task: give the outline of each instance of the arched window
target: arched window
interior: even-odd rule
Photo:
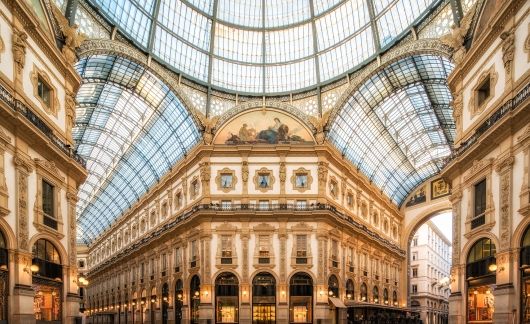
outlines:
[[[62,269],[60,256],[58,251],[52,243],[47,240],[43,239],[38,239],[35,243],[32,250],[33,256],[33,264],[38,267],[38,271],[34,271],[35,275],[36,275],[57,280],[62,280]]]
[[[366,283],[363,282],[360,287],[360,300],[364,302],[366,302],[368,301],[367,292],[367,287]]]
[[[398,305],[398,301],[397,292],[395,291],[393,291],[393,305],[396,306]]]
[[[252,314],[254,323],[275,323],[276,319],[276,282],[274,276],[269,273],[263,272],[255,276],[252,283]]]
[[[290,308],[289,306],[290,314],[290,323],[312,323],[313,285],[312,279],[307,273],[297,273],[290,279]]]
[[[373,289],[373,302],[375,303],[379,303],[379,291],[377,286],[374,286]]]
[[[349,279],[348,279],[346,283],[346,298],[350,300],[354,299],[354,284],[353,280]]]
[[[474,278],[492,274],[496,269],[496,257],[495,259],[496,252],[496,248],[494,243],[488,238],[482,238],[475,243],[470,250],[467,260],[466,273],[466,278]]]
[[[238,298],[239,294],[239,285],[237,277],[232,273],[226,272],[219,275],[215,281],[216,305],[216,323],[238,323],[239,315],[238,311],[239,309],[239,302]]]
[[[476,321],[491,322],[493,317],[495,299],[492,292],[496,281],[496,248],[494,243],[488,238],[481,238],[471,248],[467,258],[466,272],[467,284],[467,313],[469,322]]]
[[[388,289],[386,288],[384,288],[383,293],[383,301],[385,305],[388,305],[389,301],[389,296]]]
[[[337,278],[335,275],[331,275],[328,280],[328,296],[331,297],[338,297],[339,295],[339,283]]]
[[[198,276],[194,275],[191,280],[190,283],[190,312],[191,324],[198,324],[199,322],[199,316],[200,294],[200,280]]]

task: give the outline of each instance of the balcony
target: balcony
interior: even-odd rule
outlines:
[[[14,111],[18,113],[42,132],[50,141],[50,142],[66,155],[74,160],[84,168],[86,168],[86,162],[76,153],[72,150],[71,146],[60,139],[56,136],[51,128],[39,117],[32,111],[32,109],[9,93],[7,89],[0,85],[0,101],[4,102],[8,106]]]
[[[270,264],[270,258],[268,257],[259,257],[258,259],[258,263],[261,264]]]
[[[480,226],[485,224],[485,214],[482,214],[475,217],[471,220],[471,229],[474,229]]]
[[[46,214],[43,214],[43,224],[53,229],[57,230],[58,228],[58,223],[56,219]]]
[[[230,257],[222,257],[221,260],[221,264],[227,265],[231,265],[232,263],[232,258]]]
[[[296,264],[306,264],[308,263],[308,259],[305,257],[297,257],[296,260]]]

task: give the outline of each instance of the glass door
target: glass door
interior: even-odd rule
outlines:
[[[263,304],[259,305],[253,305],[253,323],[256,324],[272,324],[276,323],[275,305],[273,304]]]

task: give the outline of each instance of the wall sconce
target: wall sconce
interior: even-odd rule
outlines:
[[[329,290],[328,293],[328,294],[331,298],[334,294],[332,290]]]
[[[497,270],[497,266],[494,262],[493,264],[490,264],[488,268],[489,270],[489,271],[493,272]]]
[[[324,291],[322,290],[320,290],[319,293],[320,296],[323,296],[324,295]]]
[[[163,299],[164,302],[167,302],[168,301],[168,297],[164,296]]]
[[[156,298],[151,298],[151,303],[155,303],[156,302]]]
[[[23,271],[29,274],[34,273],[40,272],[39,271],[40,269],[38,265],[34,264],[33,264],[30,266],[26,265],[23,269]]]
[[[286,292],[282,290],[281,293],[282,296],[285,296],[286,294]]]
[[[200,294],[200,292],[199,291],[195,291],[194,296],[198,297]]]
[[[181,300],[182,300],[183,295],[179,293],[177,296],[178,299]]]
[[[208,297],[206,296],[208,296],[208,291],[204,291],[204,296]]]
[[[242,292],[243,296],[247,296],[247,291],[245,290]]]
[[[352,298],[352,294],[349,293],[346,295],[347,299],[351,299]]]

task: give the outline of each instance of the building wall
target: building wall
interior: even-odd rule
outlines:
[[[191,276],[198,274],[201,281],[201,319],[213,319],[215,308],[215,280],[220,273],[233,272],[239,280],[241,305],[240,322],[250,321],[252,279],[260,272],[270,272],[277,279],[277,320],[288,319],[289,280],[296,273],[302,272],[310,275],[314,284],[314,320],[332,321],[335,316],[328,303],[328,279],[333,275],[337,277],[339,284],[339,299],[387,305],[403,306],[406,286],[400,280],[405,260],[399,237],[402,219],[396,208],[349,168],[341,163],[334,149],[326,145],[318,148],[319,153],[315,153],[315,146],[307,145],[283,156],[280,150],[270,150],[267,146],[255,147],[249,155],[228,153],[229,147],[217,147],[199,146],[190,156],[196,157],[182,162],[136,206],[90,246],[88,253],[88,277],[90,282],[85,301],[93,320],[110,312],[117,318],[116,305],[121,305],[120,317],[125,317],[124,304],[128,307],[127,318],[139,318],[141,310],[130,311],[133,300],[139,301],[143,293],[149,297],[154,290],[159,299],[163,283],[169,284],[170,319],[174,318],[173,311],[176,280],[183,280],[183,307],[188,307]],[[265,167],[275,179],[271,189],[262,191],[254,183],[254,174]],[[270,235],[270,264],[259,264],[258,235]],[[307,234],[307,264],[297,264],[295,241],[298,234]],[[220,262],[222,234],[232,237],[232,264],[226,265]],[[220,170],[231,170],[237,180],[232,190],[220,189],[218,175]],[[308,187],[303,190],[295,188],[291,178],[302,167],[309,175]],[[191,243],[194,239],[198,242],[199,256],[195,267],[191,266]],[[354,284],[354,294],[348,298],[346,291],[346,282],[349,278]],[[198,196],[193,196],[192,184],[196,180],[201,182]],[[368,293],[365,299],[361,298],[359,286],[366,283]],[[175,194],[186,192],[180,208]],[[168,262],[166,270],[161,271],[163,255],[167,255]],[[140,278],[142,262],[147,269],[144,278]],[[181,252],[180,265],[176,264],[177,247]],[[156,301],[156,316],[161,316],[159,300]],[[152,279],[149,272],[153,261],[156,265]],[[372,293],[376,285],[380,295],[376,298]],[[388,290],[388,300],[383,299],[384,289]],[[182,315],[189,317],[189,310],[185,308]],[[268,205],[259,205],[266,200]]]
[[[425,324],[442,323],[446,323],[448,316],[449,278],[451,254],[451,243],[434,223],[429,221],[420,227],[413,237],[410,249],[410,272],[411,276],[410,283],[411,287],[416,287],[416,289],[410,288],[411,302],[412,307],[420,310],[421,318]]]
[[[44,239],[52,243],[59,253],[62,278],[51,278],[55,285],[60,286],[60,298],[62,305],[60,320],[70,321],[79,314],[77,292],[75,206],[78,186],[86,176],[86,170],[69,149],[71,125],[66,123],[74,108],[70,99],[81,81],[57,46],[50,17],[52,13],[44,7],[45,18],[41,21],[26,1],[0,1],[0,9],[0,96],[0,229],[7,242],[8,265],[6,270],[8,281],[7,290],[1,293],[7,304],[7,316],[3,318],[13,323],[28,323],[35,322],[36,281],[42,279],[32,274],[32,249],[37,240]],[[54,185],[54,199],[55,219],[58,223],[57,229],[44,224],[44,213],[42,203],[42,179]],[[46,106],[36,91],[35,82],[39,76],[46,80],[51,90],[51,104]],[[50,24],[45,29],[44,23]]]
[[[454,158],[441,174],[452,182],[453,191],[450,199],[453,206],[453,264],[451,271],[450,323],[463,323],[467,321],[474,302],[473,293],[481,294],[479,281],[476,277],[470,278],[473,269],[465,267],[470,262],[469,253],[475,243],[484,238],[489,239],[495,244],[496,252],[493,256],[497,270],[489,270],[488,264],[484,263],[481,269],[487,272],[481,281],[493,280],[493,285],[487,284],[486,294],[476,306],[484,309],[484,313],[491,312],[493,318],[487,320],[497,323],[506,323],[520,320],[521,304],[521,272],[518,265],[522,231],[527,227],[528,203],[528,136],[530,128],[528,97],[529,71],[529,3],[524,1],[497,2],[487,0],[478,18],[472,42],[462,62],[458,64],[449,81],[454,91],[463,93],[463,127],[458,129],[459,135]],[[482,78],[488,75],[496,80],[492,96],[479,108],[472,98],[477,95],[477,86]],[[475,185],[486,178],[486,208],[484,216],[475,217]],[[494,301],[494,311],[483,300]]]

